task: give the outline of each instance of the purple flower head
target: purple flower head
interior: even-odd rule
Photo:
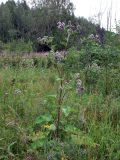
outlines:
[[[90,34],[88,38],[92,40],[94,40],[95,39],[94,34],[91,34],[91,36]]]
[[[82,87],[82,81],[79,79],[77,79],[76,86],[76,91],[78,95],[81,95],[84,91],[84,87]]]
[[[64,22],[60,22],[60,20],[57,24],[58,29],[64,30],[65,27],[65,23]]]
[[[91,36],[90,34],[88,38],[98,43],[100,43],[100,39],[99,35],[96,34],[95,37],[92,33]]]
[[[70,19],[68,22],[69,27],[70,26],[72,25]]]
[[[61,53],[57,51],[55,54],[55,60],[56,62],[60,62],[63,58],[63,57]]]
[[[100,43],[100,39],[99,35],[96,34],[95,37],[96,42]]]

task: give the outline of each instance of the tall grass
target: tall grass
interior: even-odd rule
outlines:
[[[24,66],[22,61],[16,58],[14,62],[9,60],[1,59],[0,78],[0,159],[4,160],[8,160],[12,159],[17,160],[44,160],[48,159],[55,160],[103,160],[119,160],[120,156],[120,104],[118,91],[119,91],[118,82],[119,81],[117,77],[113,79],[114,74],[117,72],[117,76],[120,76],[117,70],[110,70],[109,77],[110,82],[109,87],[109,94],[104,94],[105,86],[105,70],[103,69],[98,77],[96,84],[86,84],[86,73],[83,69],[79,70],[85,91],[81,96],[76,95],[76,86],[74,76],[74,72],[66,69],[67,75],[64,82],[68,91],[65,95],[65,99],[62,105],[62,112],[59,130],[60,130],[60,137],[59,141],[56,141],[54,124],[56,123],[56,114],[57,108],[56,103],[56,99],[59,83],[59,76],[54,65],[48,65],[49,63],[46,58],[35,57],[28,59],[24,59]],[[87,91],[87,85],[91,85],[92,92]],[[36,58],[37,65],[33,65]]]

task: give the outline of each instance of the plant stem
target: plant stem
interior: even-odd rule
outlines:
[[[63,85],[62,74],[59,70],[60,78],[61,78],[60,83],[60,89],[58,90],[60,90],[58,98],[58,103],[57,116],[57,120],[56,129],[57,133],[55,134],[57,134],[57,138],[59,138],[59,133],[60,135],[59,131],[60,133],[59,129],[61,116],[61,106],[63,98],[62,100],[63,89]],[[57,67],[57,69],[58,69],[58,68]]]

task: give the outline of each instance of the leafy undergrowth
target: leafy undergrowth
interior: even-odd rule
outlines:
[[[62,88],[59,88],[59,83],[61,83],[61,77],[59,77],[56,67],[52,66],[31,66],[32,62],[31,58],[30,60],[25,60],[25,65],[18,66],[10,65],[14,63],[8,65],[4,64],[0,69],[0,159],[3,160],[82,160],[119,160],[120,156],[120,106],[119,95],[116,95],[116,84],[118,81],[113,80],[113,75],[118,71],[114,70],[110,70],[109,79],[111,83],[106,85],[112,88],[110,94],[105,94],[104,88],[106,88],[105,70],[103,68],[95,84],[94,78],[91,84],[87,83],[89,79],[89,71],[86,83],[86,71],[81,69],[79,72],[85,89],[83,93],[79,95],[76,92],[76,84],[75,73],[66,69],[66,73],[64,77]],[[64,99],[61,104],[60,116],[59,131],[57,124],[59,92],[62,90]],[[93,69],[92,70],[93,77],[96,76]]]

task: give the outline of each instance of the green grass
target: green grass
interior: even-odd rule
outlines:
[[[71,82],[70,81],[66,90],[65,98],[62,104],[62,109],[60,127],[60,135],[59,140],[56,139],[54,127],[50,129],[50,125],[56,124],[57,108],[57,102],[59,87],[59,83],[57,70],[52,66],[49,68],[24,66],[14,67],[10,65],[0,68],[0,159],[5,160],[28,160],[28,158],[32,160],[46,160],[51,158],[51,160],[115,160],[119,160],[120,156],[120,104],[119,97],[112,94],[104,95],[104,93],[99,89],[104,79],[99,78],[95,88],[93,88],[90,94],[86,89],[81,96],[76,96],[76,89],[74,77],[74,73],[67,71]],[[79,70],[85,88],[86,83],[84,81],[85,74],[83,70]],[[66,76],[64,79],[67,80]]]

